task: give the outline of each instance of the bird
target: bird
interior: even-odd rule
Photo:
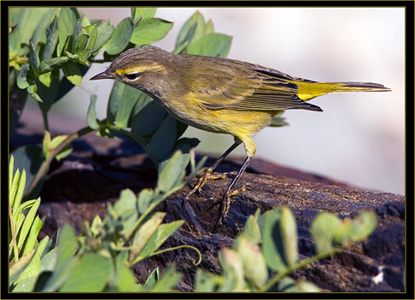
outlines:
[[[234,143],[217,159],[213,165],[205,170],[194,187],[186,197],[188,200],[196,191],[200,191],[209,178],[213,178],[213,170],[240,144],[244,145],[246,157],[236,175],[228,186],[222,197],[217,203],[221,204],[220,214],[215,227],[220,226],[228,214],[231,202],[231,196],[236,193],[234,188],[256,153],[256,145],[253,139],[253,135],[271,123],[274,116],[286,110],[299,109],[314,111],[323,111],[319,106],[305,102],[316,97],[335,92],[384,92],[392,90],[381,84],[369,82],[321,82],[295,77],[274,69],[255,64],[232,59],[188,54],[175,54],[154,46],[148,46],[128,49],[115,58],[105,71],[94,76],[89,80],[110,79],[115,80],[133,87],[147,94],[176,119],[188,125],[210,132],[233,135]]]

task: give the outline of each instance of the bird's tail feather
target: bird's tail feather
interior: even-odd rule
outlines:
[[[293,83],[297,85],[299,89],[297,94],[299,98],[305,101],[309,100],[322,95],[335,92],[384,92],[391,91],[391,89],[381,84],[368,82],[317,82],[305,80],[294,80]]]

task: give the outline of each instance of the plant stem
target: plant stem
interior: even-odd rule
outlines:
[[[344,248],[342,247],[336,247],[327,252],[321,253],[303,260],[302,260],[296,264],[285,269],[269,280],[265,286],[261,289],[261,292],[265,292],[272,288],[276,283],[284,277],[298,269],[299,269],[313,262],[329,256],[334,254],[342,250]]]
[[[13,216],[12,209],[11,205],[9,205],[9,215],[11,232],[13,244],[12,246],[14,254],[14,259],[16,263],[19,259],[17,243],[17,239],[15,229],[15,225]],[[11,261],[9,256],[9,263]]]
[[[78,138],[90,132],[95,131],[89,127],[85,127],[74,133],[70,135],[52,151],[50,153],[48,157],[43,162],[32,181],[28,187],[25,194],[24,198],[25,200],[29,199],[34,192],[39,183],[44,177],[48,171],[51,163],[58,153],[62,151],[68,145]]]
[[[42,113],[42,115],[44,123],[45,131],[50,131],[49,128],[49,123],[48,119],[47,112],[41,109]]]

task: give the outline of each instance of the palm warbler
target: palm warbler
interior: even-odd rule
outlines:
[[[245,145],[246,158],[238,172],[231,182],[221,200],[221,213],[216,225],[220,225],[228,212],[233,189],[255,153],[257,147],[252,139],[253,134],[270,124],[275,114],[288,109],[303,109],[315,111],[322,111],[320,107],[304,102],[319,96],[334,92],[372,92],[391,91],[381,84],[360,82],[318,82],[294,77],[273,69],[245,62],[230,59],[182,54],[173,54],[153,46],[128,49],[114,60],[107,70],[94,76],[90,80],[107,79],[114,79],[138,89],[148,94],[174,117],[184,123],[206,131],[234,135],[235,142],[213,165],[205,171],[192,191],[187,195],[186,200],[195,192],[200,190],[223,159],[241,143]]]

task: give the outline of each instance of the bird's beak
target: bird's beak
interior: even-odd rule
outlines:
[[[111,73],[109,70],[110,69],[108,69],[103,72],[96,75],[89,79],[92,80],[109,79],[115,79],[115,78]]]

